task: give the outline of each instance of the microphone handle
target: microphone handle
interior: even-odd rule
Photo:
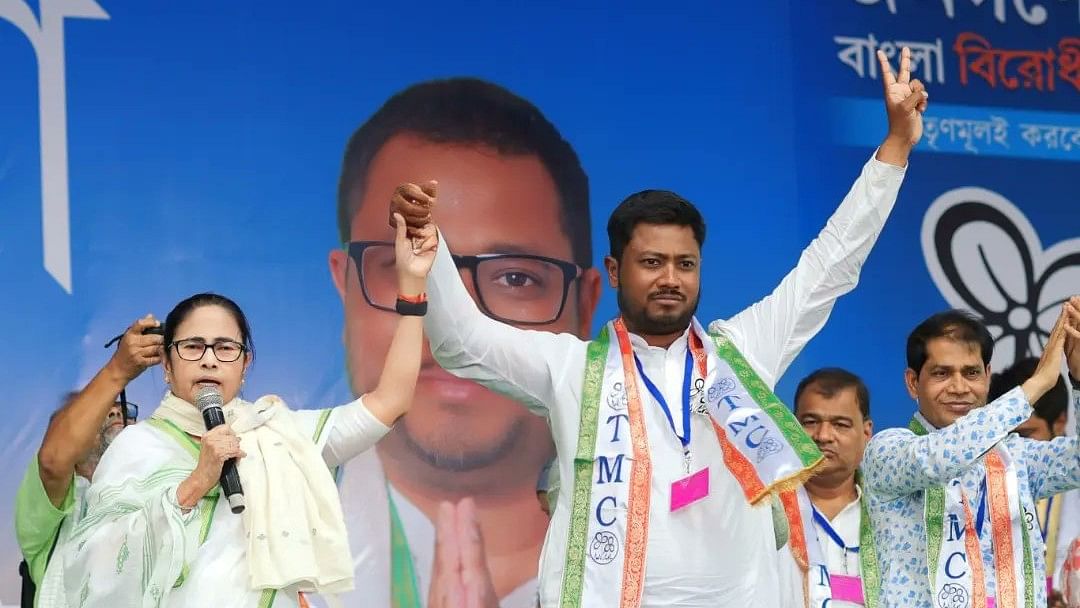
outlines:
[[[230,505],[230,510],[234,513],[242,513],[245,508],[245,503],[243,491],[236,467],[236,458],[231,458],[223,464],[220,482],[221,487]]]
[[[236,458],[230,458],[223,464],[220,479],[220,486],[229,503],[230,509],[233,513],[242,513],[245,508],[243,490],[236,467]],[[202,412],[207,431],[225,423],[222,407],[213,406],[205,408]]]
[[[206,428],[208,431],[218,426],[225,424],[222,407],[217,406],[212,406],[201,410]]]

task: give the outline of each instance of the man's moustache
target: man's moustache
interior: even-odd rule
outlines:
[[[675,296],[682,300],[686,300],[686,296],[680,292],[676,291],[664,291],[662,292],[655,292],[649,295],[649,299],[656,299],[662,297],[671,296]]]

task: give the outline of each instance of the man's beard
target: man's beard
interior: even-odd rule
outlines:
[[[81,468],[88,474],[92,474],[96,469],[102,457],[108,448],[118,435],[125,428],[122,426],[118,427],[114,427],[111,423],[107,423],[105,427],[100,431],[97,445],[77,464],[77,468]]]
[[[99,435],[99,439],[97,448],[91,452],[91,456],[95,463],[102,457],[111,444],[125,427],[123,426],[115,426],[110,423],[105,426],[101,431]]]
[[[621,287],[617,291],[617,300],[619,309],[629,328],[635,333],[643,335],[663,336],[682,332],[688,327],[698,307],[700,298],[700,293],[685,311],[676,316],[652,317],[646,311],[646,307],[635,308],[631,306]]]
[[[103,454],[107,448],[124,429],[124,426],[116,426],[110,424],[101,430],[99,445],[100,443],[99,454]]]
[[[402,418],[395,430],[399,432],[408,449],[421,460],[433,468],[448,472],[468,472],[492,466],[510,455],[515,448],[520,445],[526,432],[525,421],[520,419],[514,420],[505,434],[495,443],[471,449],[459,446],[454,430],[449,430],[436,442],[426,441],[422,443],[411,434],[406,420]]]

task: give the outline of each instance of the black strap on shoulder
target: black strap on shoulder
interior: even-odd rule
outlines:
[[[20,608],[34,608],[34,601],[36,593],[36,586],[31,576],[28,563],[24,560],[20,562],[18,569],[22,582],[21,591]],[[46,564],[50,562],[57,545],[59,537],[59,529],[54,538],[47,557]]]
[[[30,575],[29,567],[26,561],[19,562],[19,574],[22,580],[20,604],[21,608],[34,608],[34,597],[36,593],[36,587]]]

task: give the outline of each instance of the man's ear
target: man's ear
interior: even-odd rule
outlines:
[[[343,304],[345,300],[348,264],[349,259],[348,252],[341,248],[335,248],[329,252],[328,259],[328,266],[333,284]]]
[[[611,256],[606,256],[604,259],[604,263],[608,278],[609,286],[614,289],[618,289],[619,285],[619,262]]]
[[[918,374],[913,369],[907,368],[904,374],[905,385],[909,394],[912,399],[918,400]]]

